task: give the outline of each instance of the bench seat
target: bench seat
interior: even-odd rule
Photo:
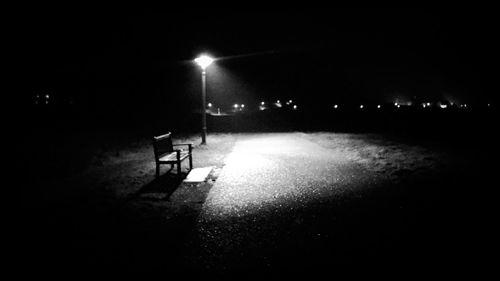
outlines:
[[[167,164],[172,163],[176,163],[177,161],[177,153],[175,152],[171,152],[173,153],[167,154],[165,155],[160,157],[159,160],[160,163],[165,163]],[[190,153],[187,151],[180,151],[180,159],[181,161],[185,159],[190,156]]]

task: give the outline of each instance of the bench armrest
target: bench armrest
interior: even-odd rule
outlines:
[[[188,146],[189,153],[191,154],[192,152],[192,143],[179,143],[177,144],[173,144],[174,148],[176,146]]]
[[[173,146],[179,146],[186,145],[191,146],[194,144],[190,143],[176,143],[178,144],[173,144]]]

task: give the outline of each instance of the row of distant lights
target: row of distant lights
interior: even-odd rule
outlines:
[[[336,104],[332,107],[335,109],[339,109],[339,105],[337,104]],[[402,107],[401,106],[401,105],[397,103],[393,104],[398,108]],[[363,109],[365,107],[362,103],[359,107],[361,109]],[[377,105],[377,109],[380,109],[381,107],[381,105]]]
[[[234,104],[233,107],[236,108],[244,108],[245,106],[245,104]],[[212,103],[208,103],[207,105],[209,108],[213,107],[213,104]]]
[[[245,104],[235,104],[232,106],[236,109],[240,108],[239,109],[241,110],[245,108]],[[266,104],[263,100],[260,104],[260,109],[264,111]],[[423,103],[421,104],[423,108],[431,107],[431,103],[427,102],[429,103]],[[445,109],[449,106],[445,104],[440,104],[439,107],[443,109]],[[275,104],[278,107],[282,107],[280,100],[277,100]],[[285,103],[287,105],[292,105],[294,101],[290,100]],[[400,108],[401,104],[397,103],[393,103],[395,107]],[[458,107],[463,108],[467,108],[467,104],[462,104]],[[339,109],[339,106],[340,105],[336,104],[332,107],[335,109]],[[359,107],[360,109],[364,109],[365,107],[362,103]],[[212,103],[208,103],[208,107],[210,108],[214,105]],[[382,106],[380,104],[375,107],[380,110]],[[297,109],[298,107],[297,105],[293,105],[293,109]],[[488,103],[487,106],[489,107],[492,105]],[[46,97],[48,98],[48,94]]]
[[[39,94],[35,96],[36,100],[35,99],[35,104],[39,104],[39,99],[41,98],[45,98],[44,103],[47,104],[49,103],[49,98],[50,98],[49,94],[41,95],[39,95]],[[43,101],[40,102],[43,103]]]
[[[431,103],[422,103],[422,107],[425,108],[430,107],[431,105]],[[439,104],[439,107],[443,109],[445,109],[449,106],[445,104]],[[394,106],[398,108],[400,108],[402,104],[394,103]],[[458,107],[462,108],[467,108],[467,104],[463,104]],[[337,104],[336,104],[332,107],[335,109],[339,109],[339,105]],[[359,107],[361,109],[363,109],[365,106],[361,104]],[[381,105],[376,105],[377,109],[380,109],[381,107]],[[492,105],[488,103],[487,106],[489,107]]]
[[[289,99],[291,100],[288,100],[288,101],[284,103],[289,106],[292,105],[294,105],[291,107],[295,110],[299,108],[298,107],[296,104],[293,104],[293,100]],[[281,108],[282,106],[282,104],[280,100],[277,100],[275,104],[276,106]],[[261,102],[261,106],[265,106],[265,103],[263,102]]]
[[[234,109],[238,109],[239,108],[241,110],[245,108],[245,104],[234,104],[233,107]],[[266,104],[264,101],[262,101],[259,106],[262,111],[265,108]],[[280,100],[277,100],[275,104],[278,107],[282,107]],[[287,102],[286,101],[286,105],[292,105],[294,101],[290,100]],[[213,105],[212,103],[208,103],[207,105],[210,109]],[[297,109],[298,107],[297,105],[293,105],[293,109]]]

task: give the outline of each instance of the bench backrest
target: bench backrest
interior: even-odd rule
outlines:
[[[159,136],[154,136],[153,139],[153,145],[154,149],[155,159],[158,160],[162,155],[170,153],[174,151],[172,143],[171,133],[169,131],[169,133]]]

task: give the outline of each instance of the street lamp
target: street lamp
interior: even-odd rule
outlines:
[[[202,55],[197,58],[194,61],[201,67],[202,71],[202,144],[206,144],[206,136],[207,132],[206,119],[206,69],[214,60],[210,57],[206,55]]]

